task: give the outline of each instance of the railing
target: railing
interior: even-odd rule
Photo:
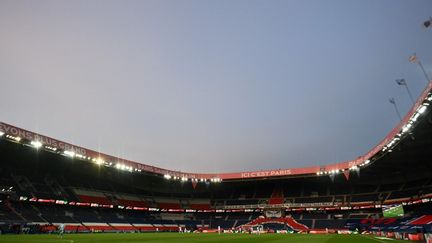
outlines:
[[[341,206],[341,205],[336,203],[330,202],[322,202],[318,203],[293,203],[275,204],[271,205],[265,204],[260,204],[240,205],[232,205],[218,206],[215,208],[220,209],[246,209],[267,208],[295,208],[300,207],[304,208],[311,207],[326,207]]]

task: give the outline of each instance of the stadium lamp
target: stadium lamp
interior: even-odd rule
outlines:
[[[50,150],[55,151],[57,150],[57,148],[49,146],[45,146],[45,148]]]
[[[32,145],[37,149],[40,149],[38,148],[42,147],[42,143],[39,141],[32,141],[31,144]]]
[[[407,124],[404,128],[405,132],[409,130],[412,126],[412,124],[411,123]]]
[[[418,111],[419,114],[422,114],[426,111],[427,107],[428,106],[424,105],[420,107]]]
[[[96,161],[96,164],[100,165],[104,163],[104,160],[100,158],[96,159],[95,163]]]
[[[0,137],[4,135],[5,133],[1,131],[0,132]]]
[[[358,170],[359,169],[358,166],[354,165],[356,166],[353,166],[349,169],[352,170]]]
[[[64,154],[70,157],[74,157],[75,156],[75,152],[71,151],[64,151]]]
[[[21,140],[21,138],[20,137],[16,137],[8,135],[6,135],[7,138],[15,140],[16,142],[20,142]]]
[[[171,180],[171,175],[167,174],[166,175],[165,173],[164,178],[169,180],[170,178]]]

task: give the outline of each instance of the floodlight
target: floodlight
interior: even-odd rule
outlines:
[[[40,149],[38,148],[42,147],[42,143],[39,141],[32,141],[31,144],[32,145],[37,149]]]
[[[428,106],[423,105],[423,107],[422,105],[418,111],[419,114],[422,114],[426,111],[427,107]]]
[[[64,154],[68,156],[73,157],[75,156],[75,152],[71,151],[64,151]]]
[[[105,161],[101,158],[98,158],[98,160],[97,158],[95,162],[99,165],[103,164],[104,162]]]

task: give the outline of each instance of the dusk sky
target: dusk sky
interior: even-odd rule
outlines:
[[[416,53],[432,77],[432,28],[422,28],[422,23],[432,15],[432,0],[385,0],[331,1],[217,0],[67,1],[32,1],[0,0],[0,121],[88,148],[142,163],[189,172],[224,172],[311,166],[350,160],[364,154],[386,136],[399,120],[388,99],[394,96],[402,114],[407,112],[411,104],[405,88],[395,84],[395,79],[405,78],[414,96],[418,96],[426,85],[426,79],[418,66],[408,61],[409,55]]]

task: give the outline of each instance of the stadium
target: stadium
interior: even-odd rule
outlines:
[[[3,1],[0,5],[0,44],[1,93],[0,149],[0,243],[79,243],[190,242],[194,243],[303,242],[325,243],[360,242],[432,242],[432,81],[429,77],[430,63],[422,64],[416,53],[400,62],[400,49],[420,48],[423,56],[429,53],[430,37],[419,38],[404,21],[419,22],[411,13],[398,20],[382,21],[383,16],[405,15],[411,4],[384,4],[372,11],[368,4],[305,4],[270,1],[266,8],[254,1],[213,2],[137,1],[96,3],[71,2],[30,4]],[[406,89],[408,105],[400,110],[394,97],[389,99],[398,116],[397,124],[379,109],[372,109],[384,91],[395,92],[381,83],[372,88],[361,79],[385,79],[399,71],[408,75],[407,79],[396,79],[397,85]],[[356,157],[337,162],[320,163],[321,158],[342,158],[356,153],[377,136],[381,138]],[[107,150],[85,145],[90,136],[114,145],[115,149]],[[166,166],[141,161],[137,158],[164,160],[175,159]],[[416,85],[413,97],[407,81],[424,79],[428,82]],[[421,68],[421,75],[400,68],[413,63]],[[211,153],[199,149],[233,140]],[[393,21],[406,31],[406,36],[393,35],[400,30],[387,23]],[[259,121],[231,137],[232,130],[241,128],[254,120]],[[299,162],[284,161],[296,149]],[[207,171],[196,169],[192,161],[210,158],[199,165]],[[96,133],[83,126],[87,123],[102,129]],[[115,130],[122,125],[125,131],[108,134],[100,131]],[[307,128],[312,131],[287,134],[281,133]],[[431,18],[422,24],[425,29],[431,29]],[[367,13],[370,19],[354,19],[363,13]],[[393,47],[389,36],[400,38]],[[185,142],[181,130],[193,138]],[[368,111],[371,119],[359,119]],[[381,127],[386,127],[385,136],[379,135]],[[226,162],[239,163],[225,169]],[[380,62],[395,59],[387,66]],[[286,145],[295,145],[295,149],[287,150]],[[334,131],[322,135],[319,130]],[[262,144],[248,142],[262,139]],[[333,16],[333,7],[340,16]],[[292,110],[280,111],[291,105]],[[136,133],[129,140],[128,133]],[[334,123],[346,118],[346,122]]]
[[[424,240],[432,229],[432,163],[432,115],[430,107],[432,103],[432,82],[430,82],[411,109],[397,126],[379,143],[367,153],[351,161],[315,167],[254,171],[234,173],[204,174],[174,171],[146,165],[100,153],[4,123],[0,123],[0,149],[2,158],[1,173],[1,220],[0,225],[2,234],[15,233],[55,233],[62,227],[67,235],[64,239],[73,239],[77,242],[86,242],[85,237],[92,233],[160,233],[156,235],[126,234],[122,237],[142,240],[146,237],[170,240],[173,234],[165,236],[164,232],[189,233],[203,233],[223,234],[229,240],[236,234],[292,233],[296,235],[317,235],[310,238],[349,234],[360,234],[359,242],[367,241],[365,234],[372,234],[390,238],[414,240]],[[112,234],[98,234],[95,239],[112,239]],[[17,242],[15,238],[5,238],[12,242]],[[120,241],[115,235],[114,242]],[[222,238],[213,238],[216,242]],[[32,243],[37,238],[30,238]]]

